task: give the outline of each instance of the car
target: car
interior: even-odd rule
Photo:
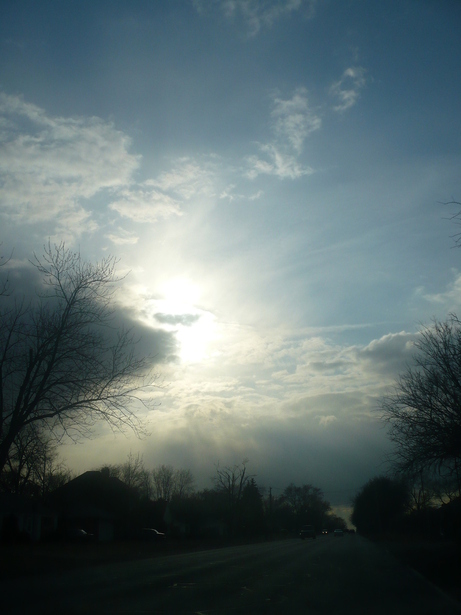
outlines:
[[[313,526],[311,525],[303,525],[301,529],[299,534],[300,538],[304,540],[304,539],[309,538],[316,539],[316,534]]]
[[[335,529],[333,533],[334,535],[334,537],[343,537],[344,535],[344,533],[342,529]]]
[[[91,542],[94,538],[94,535],[80,528],[68,528],[64,536],[69,540],[74,542],[83,543]]]
[[[142,528],[141,537],[142,539],[151,541],[162,540],[165,538],[165,533],[164,533],[152,528]]]
[[[328,534],[328,530],[327,529],[323,529],[321,533],[322,535],[326,535]]]

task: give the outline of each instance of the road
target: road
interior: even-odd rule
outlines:
[[[289,540],[246,546],[242,546],[100,566],[54,575],[41,575],[34,577],[0,582],[1,608],[2,614],[112,614],[143,614],[222,615],[257,614],[412,615],[432,615],[461,613],[460,606],[416,573],[400,564],[382,548],[358,536],[344,536],[343,538],[319,537],[315,540]]]

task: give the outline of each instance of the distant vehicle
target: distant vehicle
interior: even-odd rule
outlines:
[[[165,533],[164,533],[152,528],[142,528],[142,530],[141,537],[146,540],[161,540],[165,538]]]
[[[304,540],[304,539],[309,538],[316,539],[316,536],[314,528],[312,525],[303,525],[299,534],[300,538]]]
[[[76,542],[84,542],[82,543],[90,542],[94,537],[94,535],[86,532],[86,531],[80,528],[69,528],[66,532],[65,536],[69,540]]]
[[[323,534],[321,535],[326,535],[328,534],[328,530],[327,529],[323,529],[321,533]]]
[[[339,529],[335,529],[333,535],[334,533],[334,537],[343,537],[344,535],[344,534],[343,530]]]

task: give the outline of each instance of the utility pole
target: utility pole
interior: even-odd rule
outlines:
[[[272,537],[272,487],[269,487],[269,532],[271,539]]]

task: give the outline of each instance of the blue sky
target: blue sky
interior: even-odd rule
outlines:
[[[183,0],[123,2],[57,2],[1,1],[0,42],[0,193],[1,239],[5,253],[15,250],[9,266],[25,272],[28,257],[48,240],[65,242],[93,261],[111,253],[120,259],[119,272],[129,272],[118,300],[120,314],[143,334],[143,346],[155,357],[164,387],[156,392],[160,406],[147,417],[152,435],[143,441],[109,434],[102,427],[90,443],[63,447],[63,456],[78,471],[121,460],[129,450],[142,452],[147,466],[165,463],[192,469],[200,485],[207,486],[215,463],[232,464],[246,458],[261,485],[284,488],[290,481],[319,485],[334,504],[346,506],[357,487],[379,471],[389,445],[375,410],[379,398],[411,357],[411,344],[420,325],[460,309],[461,253],[452,246],[456,226],[449,220],[461,196],[459,2],[339,0]]]

